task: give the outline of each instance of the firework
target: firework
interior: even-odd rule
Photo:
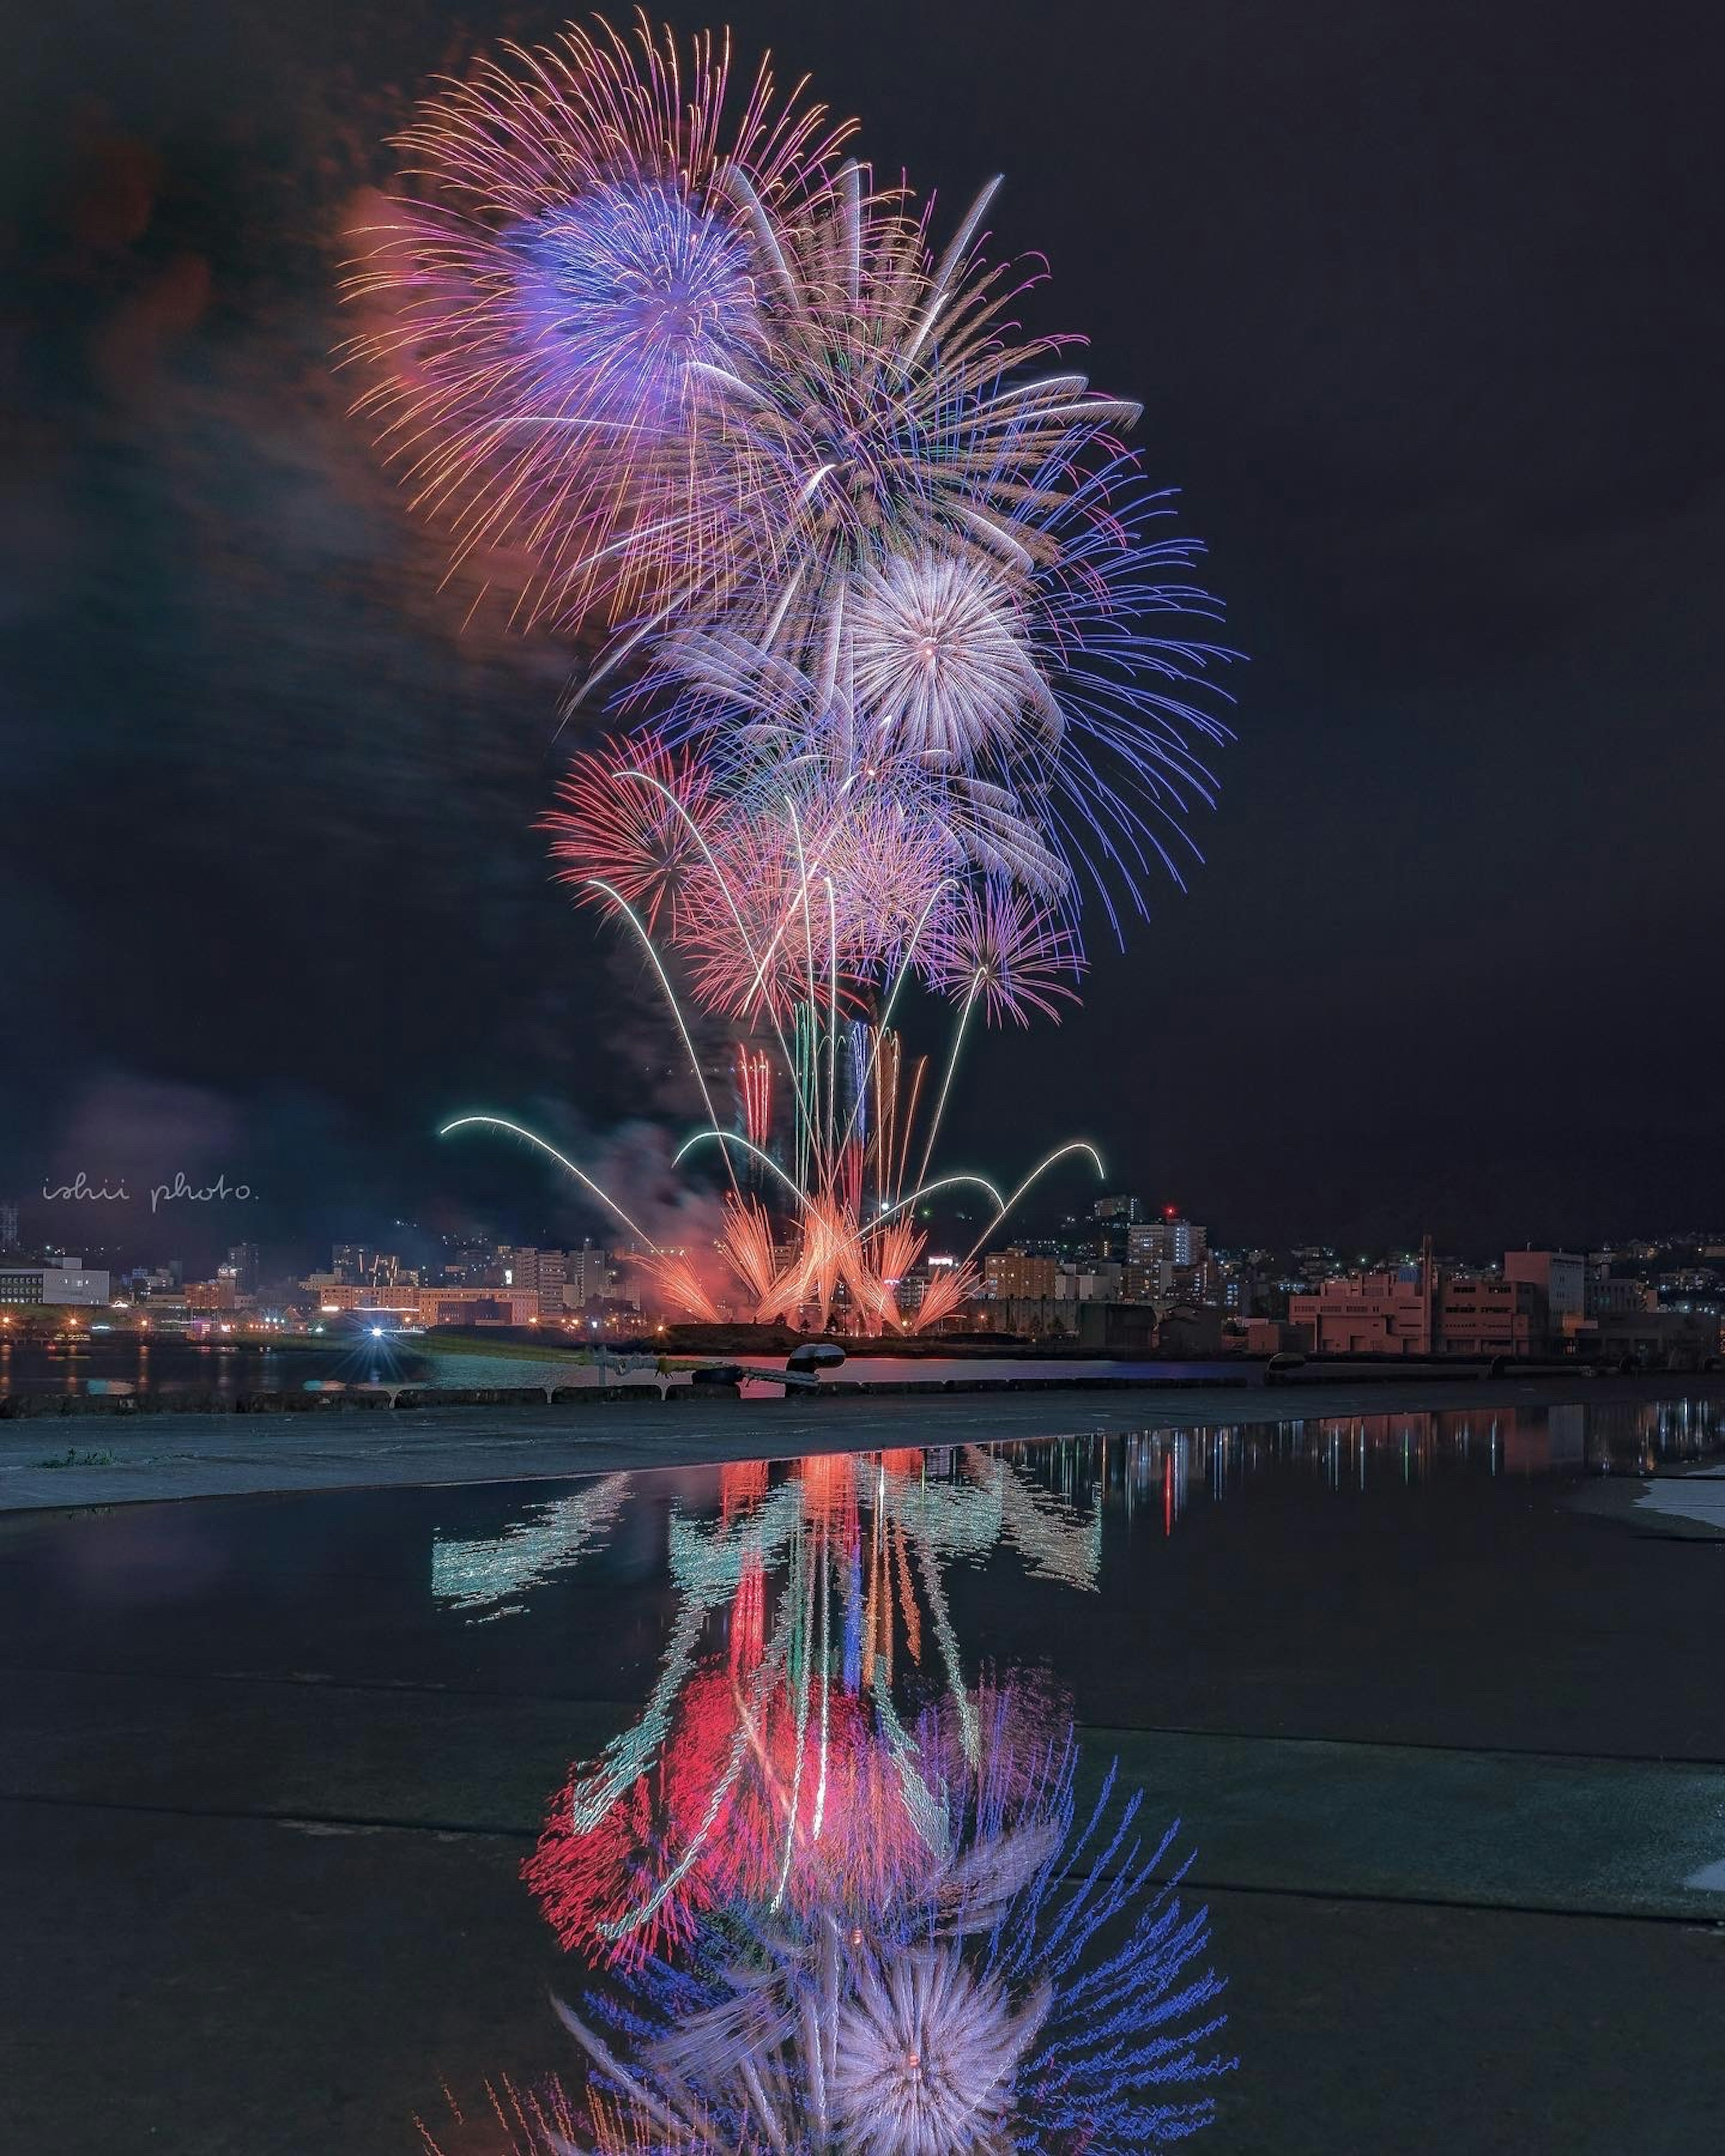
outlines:
[[[931,1491],[919,1453],[862,1463],[844,1458],[806,1460],[778,1492],[730,1470],[724,1517],[715,1530],[680,1521],[674,1532],[674,1568],[682,1599],[675,1638],[691,1643],[721,1614],[730,1638],[726,1653],[670,1656],[658,1705],[559,1793],[526,1875],[562,1943],[603,1962],[634,1966],[694,1943],[705,1915],[721,1907],[891,1912],[947,1854],[952,1830],[894,1714],[881,1701],[896,1664],[933,1677],[916,1584],[927,1606],[947,1706],[929,1710],[921,1748],[935,1764],[943,1792],[969,1781],[967,1731],[1008,1727],[1018,1763],[1040,1755],[1048,1706],[1035,1686],[967,1688],[939,1576],[942,1560],[960,1550],[973,1554],[1009,1532],[1026,1554],[1045,1549],[1064,1576],[1082,1585],[1090,1535],[1059,1507],[1044,1514],[1004,1463],[968,1459],[963,1481]],[[1036,1777],[996,1767],[989,1816],[998,1821],[1034,1792]],[[508,1541],[525,1556],[528,1537]]]
[[[592,616],[614,620],[654,595],[728,584],[736,520],[725,481],[711,485],[707,434],[723,430],[712,380],[758,365],[767,332],[759,298],[787,218],[814,213],[848,130],[793,96],[780,103],[765,61],[739,100],[732,96],[728,48],[705,33],[682,47],[639,16],[632,40],[603,23],[530,50],[511,45],[427,100],[399,139],[404,191],[350,283],[350,295],[387,312],[387,326],[356,340],[351,354],[373,377],[359,405],[380,422],[380,446],[406,470],[416,504],[449,528],[458,562],[477,549],[511,551],[521,562],[518,598],[522,615],[576,626]]]
[[[829,1681],[803,1692],[765,1657],[758,1680],[732,1666],[697,1670],[680,1695],[671,1729],[660,1758],[592,1824],[577,1824],[578,1776],[558,1796],[526,1876],[562,1946],[601,1962],[628,1968],[692,1944],[711,1912],[734,1907],[871,1906],[890,1900],[903,1880],[931,1861],[891,1753],[874,1738],[865,1703]]]
[[[1002,1984],[973,1974],[955,1943],[917,1944],[884,1965],[871,1958],[858,1959],[848,1994],[833,2021],[830,2100],[834,2126],[847,2147],[876,2156],[930,2156],[989,2145],[1006,2122],[1016,2076],[1048,2010],[1050,1991],[1044,1985],[1017,2007]]]
[[[776,813],[732,814],[714,832],[711,846],[691,885],[688,921],[677,942],[695,1000],[704,1009],[747,1020],[769,1016],[782,1025],[799,998],[815,993],[824,1002],[851,1006],[859,1001],[869,954],[858,932],[860,910],[829,833],[806,832],[793,803]]]
[[[698,747],[727,784],[765,792],[818,773],[829,794],[869,798],[901,808],[951,858],[994,880],[1016,883],[1076,922],[1082,881],[1095,889],[1117,931],[1120,893],[1141,913],[1153,870],[1183,882],[1183,860],[1199,857],[1185,822],[1193,807],[1213,803],[1215,783],[1201,752],[1228,738],[1216,676],[1232,654],[1211,639],[1217,608],[1191,578],[1196,542],[1149,536],[1167,501],[1144,493],[1129,462],[1118,459],[1024,511],[1025,561],[1018,566],[961,552],[891,553],[856,572],[827,612],[828,645],[803,665],[726,624],[694,626],[672,641],[646,692],[666,697],[660,723]]]
[[[643,1713],[559,1792],[526,1874],[562,1943],[599,1960],[634,1964],[692,1940],[706,1912],[732,1905],[891,1912],[912,1881],[945,1862],[971,1814],[1001,1827],[1039,1799],[1065,1703],[1039,1681],[973,1683],[963,1665],[942,1573],[949,1562],[974,1562],[1003,1541],[1017,1550],[1030,1571],[1093,1592],[1098,1569],[1100,1513],[1086,1517],[1029,1484],[1009,1462],[972,1450],[958,1477],[932,1481],[920,1452],[806,1460],[775,1484],[756,1466],[723,1470],[721,1518],[712,1522],[673,1515],[670,1559],[678,1609],[663,1670]],[[537,1526],[480,1548],[488,1594],[498,1602],[534,1591]],[[891,1703],[895,1688],[927,1704],[915,1736],[903,1728]],[[466,1578],[474,1572],[459,1544],[450,1553]],[[983,1798],[975,1763],[992,1761]],[[706,1645],[715,1628],[728,1635],[721,1650]],[[965,1872],[973,1902],[985,1882]],[[984,1748],[982,1732],[1008,1732]]]
[[[989,567],[964,557],[922,552],[894,557],[862,573],[849,608],[853,696],[886,751],[906,753],[937,767],[972,769],[1009,750],[1028,720],[1050,744],[1058,742],[1063,723],[1060,708],[1036,668],[1009,582]]]
[[[646,724],[575,758],[549,824],[558,877],[629,927],[669,1001],[709,1118],[690,1144],[715,1147],[730,1194],[720,1249],[749,1314],[825,1326],[840,1308],[881,1329],[936,1324],[974,1287],[974,1253],[932,1276],[913,1219],[934,1193],[968,1186],[993,1206],[986,1235],[1040,1174],[1078,1147],[1057,1147],[1008,1200],[985,1178],[932,1173],[969,1021],[1057,1017],[1083,970],[1077,916],[1092,885],[1116,929],[1157,868],[1181,877],[1188,813],[1214,790],[1199,751],[1227,733],[1205,696],[1225,653],[1208,637],[1216,609],[1192,579],[1193,542],[1151,534],[1165,510],[1117,440],[1139,408],[1096,391],[1060,357],[1069,340],[1020,331],[1010,314],[1024,282],[987,250],[994,181],[944,235],[906,188],[879,192],[820,108],[778,99],[766,68],[733,100],[727,49],[703,35],[685,47],[639,20],[631,39],[602,25],[530,51],[512,47],[429,100],[403,136],[408,192],[356,287],[399,312],[361,345],[388,442],[463,552],[512,547],[526,563],[522,610],[598,640],[583,693],[615,674],[618,710],[651,707]],[[912,974],[959,1006],[943,1065],[901,1053],[894,1007]],[[670,1306],[711,1318],[725,1306],[705,1253],[656,1249],[641,1257]],[[740,1116],[722,1114],[680,998],[731,1024]]]
[[[1183,879],[1189,813],[1214,793],[1201,752],[1228,734],[1209,696],[1226,652],[1209,638],[1216,606],[1192,580],[1193,542],[1146,536],[1166,510],[1118,442],[1139,407],[1096,391],[1060,357],[1071,339],[1022,331],[1009,314],[1024,281],[986,252],[994,180],[943,239],[906,188],[879,192],[820,108],[778,99],[765,65],[736,99],[725,46],[654,32],[643,17],[630,39],[602,24],[530,51],[511,46],[427,101],[402,137],[407,191],[352,289],[393,316],[357,343],[388,452],[406,464],[418,504],[449,526],[458,557],[484,549],[526,616],[600,638],[584,692],[639,658],[624,700],[655,702],[667,738],[690,743],[724,809],[721,876],[747,893],[747,934],[716,889],[699,929],[696,995],[736,1016],[785,1015],[798,973],[787,897],[809,911],[808,861],[829,848],[831,988],[896,963],[931,885],[965,872],[1019,886],[1076,928],[1081,881],[1094,885],[1116,932],[1154,869]],[[658,891],[664,814],[577,798],[567,847],[626,899]],[[1046,1007],[1046,998],[993,998],[988,1014]],[[803,824],[794,850],[782,827],[788,799]],[[571,774],[591,794],[603,772]]]
[[[702,826],[711,819],[713,787],[711,772],[687,747],[675,752],[650,732],[625,743],[612,742],[576,757],[557,789],[564,807],[544,818],[542,827],[554,834],[550,850],[560,877],[588,904],[610,891],[639,911],[649,933],[663,921],[673,937],[687,919],[689,876],[700,866]]]
[[[1075,985],[1084,965],[1075,937],[1034,899],[1012,886],[993,880],[968,889],[937,922],[933,944],[922,968],[931,986],[964,1006],[980,998],[988,1021],[1028,1025],[1032,1010],[1058,1020],[1058,999],[1077,1001]]]
[[[1058,351],[1060,339],[1021,337],[1006,320],[1013,290],[1005,266],[983,262],[979,239],[999,181],[986,187],[937,259],[926,214],[913,215],[901,200],[867,197],[854,166],[790,230],[772,260],[770,364],[756,370],[711,367],[702,377],[726,403],[736,446],[732,475],[753,558],[737,597],[723,609],[727,626],[831,690],[849,605],[899,557],[973,558],[1020,567],[1034,558],[1038,516],[1051,520],[1097,448],[1113,452],[1112,429],[1136,421],[1137,406],[1092,393],[1081,375],[1024,376]],[[746,176],[732,185],[757,219],[760,209]]]
[[[1060,970],[1077,962],[1066,937],[1025,901],[970,892],[894,810],[869,798],[810,810],[809,830],[793,798],[778,813],[720,808],[690,798],[698,766],[670,766],[629,763],[619,752],[587,760],[567,795],[577,806],[557,823],[565,875],[609,860],[669,930],[665,952],[621,886],[593,875],[583,886],[630,927],[666,996],[711,1120],[680,1150],[713,1147],[731,1185],[716,1257],[734,1272],[748,1317],[827,1329],[840,1296],[864,1325],[911,1332],[939,1323],[960,1308],[978,1284],[974,1260],[982,1243],[1041,1175],[1071,1152],[1095,1152],[1079,1141],[1050,1154],[1009,1199],[985,1176],[932,1173],[937,1142],[972,1014],[1049,1009]],[[892,1011],[919,959],[950,992],[966,971],[950,1051],[917,1154],[914,1136],[924,1065],[906,1068]],[[666,959],[685,969],[697,1004],[764,1026],[766,1035],[739,1045],[741,1129],[721,1120]],[[646,1245],[635,1258],[669,1308],[710,1322],[722,1313],[708,1269],[683,1250],[660,1250],[582,1169],[542,1146],[624,1219]],[[979,1190],[993,1210],[964,1258],[911,1286],[924,1258],[927,1235],[906,1217],[942,1189]],[[771,1105],[782,1101],[789,1138],[775,1149]],[[889,948],[898,962],[888,983],[880,953]],[[761,1193],[788,1214],[777,1227]]]

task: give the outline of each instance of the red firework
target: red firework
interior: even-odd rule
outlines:
[[[647,733],[626,741],[608,740],[598,749],[578,755],[557,789],[565,806],[547,816],[540,827],[553,834],[550,850],[559,880],[572,885],[583,902],[611,903],[595,882],[606,884],[638,911],[649,935],[662,917],[673,940],[686,921],[688,880],[702,865],[705,828],[713,821],[711,774],[687,747],[674,752],[656,735]]]

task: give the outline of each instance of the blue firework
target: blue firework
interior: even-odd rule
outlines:
[[[514,295],[520,340],[541,362],[538,419],[547,425],[567,415],[578,428],[655,439],[682,434],[699,396],[702,367],[737,366],[762,341],[749,246],[734,217],[691,201],[682,188],[664,182],[639,178],[602,186],[502,236],[505,247],[521,264]],[[637,444],[609,444],[612,455],[630,455]]]

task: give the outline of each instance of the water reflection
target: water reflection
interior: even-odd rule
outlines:
[[[1043,1487],[1022,1460],[973,1447],[939,1456],[906,1451],[723,1469],[716,1507],[671,1508],[667,1534],[674,1608],[659,1674],[640,1712],[556,1796],[526,1877],[571,1967],[558,2010],[578,2064],[561,2082],[491,2089],[482,2120],[428,2133],[435,2150],[843,2150],[873,2156],[1138,2148],[1188,2136],[1211,2120],[1208,2082],[1227,2069],[1205,1911],[1183,1906],[1173,1830],[1145,1832],[1138,1799],[1082,1758],[1069,1696],[1045,1671],[994,1671],[955,1632],[944,1573],[1006,1548],[1027,1575],[1093,1592],[1101,1558],[1101,1500]],[[533,1593],[600,1548],[628,1491],[613,1476],[485,1540],[439,1541],[433,1553],[433,1589],[450,1614],[472,1622],[530,1605]]]
[[[1086,1639],[1086,1662],[1065,1673],[1091,1702],[1112,1701],[1102,1553],[1172,1537],[1214,1508],[1309,1517],[1310,1505],[1432,1510],[1497,1483],[1681,1466],[1725,1448],[1725,1400],[1687,1400],[1321,1418],[739,1465],[657,1484],[614,1475],[530,1505],[486,1537],[438,1537],[431,1550],[431,1591],[448,1624],[530,1623],[571,1582],[608,1589],[653,1537],[648,1574],[665,1582],[656,1664],[613,1735],[552,1793],[524,1881],[562,1956],[555,2007],[570,2048],[561,2077],[493,2086],[474,2116],[426,2130],[434,2156],[552,2156],[554,2151],[845,2151],[847,2156],[974,2156],[1147,2148],[1210,2124],[1214,2077],[1229,2068],[1205,1912],[1183,1904],[1182,1851],[1079,1740],[1071,1691],[1047,1668],[998,1665],[963,1611],[988,1609],[994,1640]],[[1030,1606],[1032,1581],[1086,1599],[1058,1635]],[[1119,1604],[1174,1626],[1167,1599]],[[991,1570],[987,1597],[957,1576]]]
[[[1076,1503],[1119,1506],[1130,1519],[1149,1517],[1171,1534],[1197,1499],[1219,1504],[1244,1496],[1251,1485],[1293,1478],[1343,1495],[1394,1484],[1411,1487],[1454,1476],[1650,1473],[1715,1457],[1725,1450],[1725,1398],[1647,1403],[1607,1403],[1485,1410],[1445,1409],[1159,1430],[1111,1438],[1087,1435],[1043,1445],[1004,1445],[1002,1452]]]

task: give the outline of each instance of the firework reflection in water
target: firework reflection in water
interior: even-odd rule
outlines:
[[[1139,1799],[1118,1795],[1111,1768],[1091,1804],[1076,1802],[1077,1753],[1070,1720],[1050,1727],[1042,1703],[1009,1686],[982,1696],[980,1743],[973,1759],[954,1718],[932,1711],[892,1765],[917,1816],[919,1853],[875,1902],[812,1897],[804,1907],[738,1900],[713,1912],[682,1954],[644,1958],[559,2015],[586,2059],[588,2076],[578,2100],[557,2089],[540,2107],[559,2123],[531,2148],[853,2150],[865,2156],[984,2156],[1000,2150],[1124,2152],[1189,2138],[1214,2118],[1208,2085],[1234,2064],[1219,2053],[1220,1980],[1199,1962],[1209,1940],[1206,1911],[1184,1909],[1176,1890],[1185,1866],[1168,1866],[1174,1831],[1147,1843],[1138,1832]]]
[[[520,2149],[853,2149],[875,2156],[977,2156],[1008,2148],[1127,2150],[1183,2138],[1209,2123],[1221,2023],[1204,1912],[1182,1909],[1170,1834],[1147,1845],[1111,1771],[1082,1803],[1070,1705],[1045,1676],[965,1680],[940,1571],[1009,1538],[1032,1573],[1094,1588],[1092,1522],[1057,1499],[1022,1487],[1009,1460],[968,1451],[956,1480],[931,1481],[918,1455],[809,1460],[787,1478],[751,1466],[724,1471],[720,1517],[673,1524],[673,1565],[681,1605],[655,1705],[561,1797],[529,1875],[562,1942],[610,1973],[561,2015],[583,2056],[587,2078],[503,2099]],[[708,1638],[722,1614],[722,1649],[683,1661],[676,1642]]]

